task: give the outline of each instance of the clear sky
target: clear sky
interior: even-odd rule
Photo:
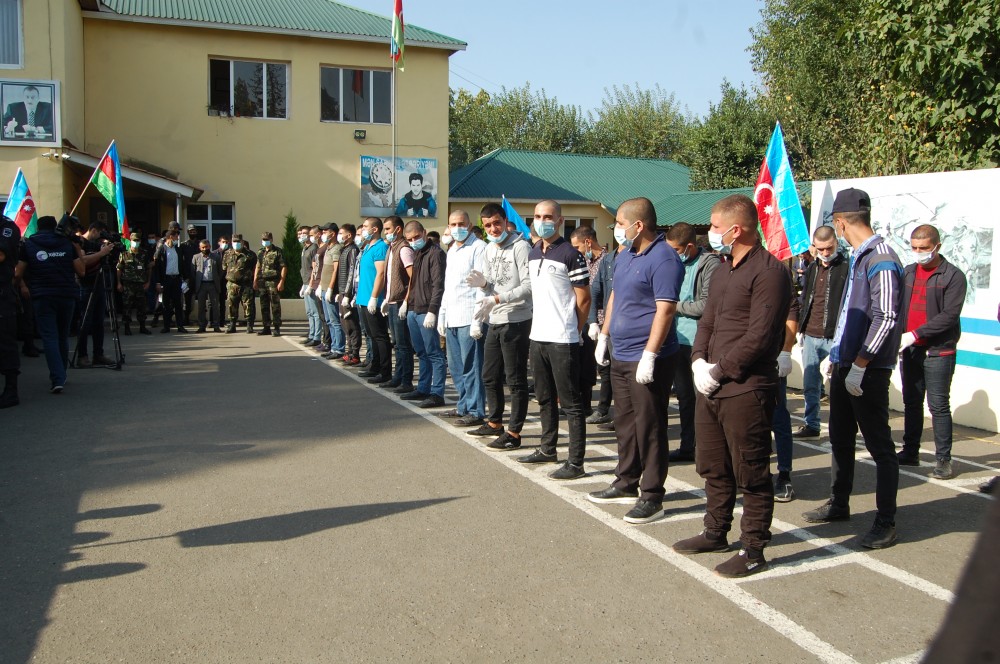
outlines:
[[[588,0],[403,0],[404,21],[468,42],[468,48],[450,58],[450,87],[494,92],[530,82],[533,90],[543,90],[561,103],[579,106],[586,112],[600,106],[607,86],[638,83],[643,89],[658,85],[675,96],[682,108],[704,117],[711,102],[718,102],[723,79],[750,87],[758,83],[747,49],[751,41],[750,28],[759,23],[762,0],[618,0],[614,2]],[[387,16],[392,14],[393,0],[339,0],[343,3]]]

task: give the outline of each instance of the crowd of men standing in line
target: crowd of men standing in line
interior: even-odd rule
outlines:
[[[489,203],[480,210],[481,231],[462,209],[450,213],[444,237],[436,238],[417,220],[367,218],[359,228],[351,224],[300,227],[302,296],[309,324],[305,342],[327,359],[361,369],[360,377],[424,408],[443,408],[446,373],[450,373],[459,398],[442,414],[473,435],[490,437],[489,450],[518,451],[529,399],[529,363],[542,427],[540,446],[517,460],[526,464],[557,464],[549,476],[560,481],[583,477],[588,422],[615,431],[620,455],[612,484],[588,495],[591,502],[631,504],[623,519],[639,525],[662,517],[668,464],[693,461],[705,482],[707,504],[703,532],[674,544],[676,551],[691,554],[728,551],[736,495],[744,499],[739,552],[715,567],[722,576],[739,577],[763,571],[774,503],[792,501],[792,439],[820,437],[820,399],[829,380],[829,432],[832,450],[830,500],[802,516],[810,523],[849,519],[857,432],[861,432],[877,468],[876,517],[860,546],[879,549],[894,544],[899,465],[918,465],[925,398],[932,413],[937,479],[952,477],[950,388],[966,287],[965,274],[943,257],[938,229],[923,224],[910,235],[913,263],[906,266],[871,226],[871,204],[866,192],[850,188],[835,196],[832,225],[819,227],[812,237],[816,260],[805,270],[801,297],[796,297],[792,272],[760,244],[756,205],[744,195],[727,196],[712,208],[708,250],[697,245],[694,228],[682,222],[661,233],[649,199],[633,198],[619,207],[614,227],[616,251],[603,250],[592,227],[580,227],[565,239],[560,204],[550,200],[535,205],[531,241],[520,236],[500,205]],[[163,298],[163,332],[170,331],[173,318],[182,333],[192,297],[199,302],[199,331],[234,332],[241,308],[250,334],[255,324],[254,291],[261,293],[262,334],[281,334],[280,300],[288,270],[283,256],[266,232],[259,253],[250,252],[240,235],[222,239],[214,251],[204,239],[188,256],[178,242],[179,228],[169,228],[163,243],[149,237],[149,252],[137,234],[117,262],[126,331],[133,308],[143,333],[151,281]],[[47,227],[22,245],[17,270],[33,300],[40,331],[48,322],[43,266],[32,253],[60,238]],[[793,433],[785,396],[793,345],[802,343],[806,423]],[[888,421],[889,377],[898,363],[904,384],[905,426],[902,451],[896,451]],[[675,391],[682,425],[679,446],[668,452],[666,402]],[[85,274],[92,255],[80,248],[67,257],[77,274]],[[561,464],[557,454],[560,415],[567,419],[568,455]],[[52,335],[42,332],[56,393],[66,377],[53,369]],[[769,471],[773,438],[777,455],[777,476]],[[598,375],[602,381],[596,405],[592,398]]]

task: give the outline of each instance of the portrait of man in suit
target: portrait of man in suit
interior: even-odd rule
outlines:
[[[51,143],[56,139],[55,132],[56,127],[55,120],[56,106],[53,102],[55,93],[53,84],[4,82],[2,86],[2,97],[4,111],[0,122],[3,142],[16,141]]]

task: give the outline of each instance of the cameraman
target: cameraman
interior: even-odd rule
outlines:
[[[104,355],[104,325],[106,314],[106,304],[107,282],[113,270],[104,259],[114,248],[107,231],[107,226],[103,222],[95,221],[90,224],[87,231],[81,236],[82,256],[85,267],[85,274],[80,281],[80,301],[84,317],[81,321],[77,349],[78,354],[77,367],[82,368],[113,365],[115,362]],[[93,363],[88,355],[88,336],[93,338]]]

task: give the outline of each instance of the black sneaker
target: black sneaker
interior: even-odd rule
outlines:
[[[715,572],[721,576],[727,578],[737,578],[749,576],[766,570],[768,565],[761,551],[752,551],[742,548],[735,556],[715,567]]]
[[[533,453],[527,456],[518,458],[517,461],[521,463],[528,464],[553,463],[557,462],[557,455],[555,454],[548,455],[542,452],[541,449],[536,449]]]
[[[774,501],[784,503],[790,502],[795,499],[795,493],[790,479],[779,474],[775,479],[774,486]]]
[[[387,380],[391,380],[391,376],[390,378],[385,377],[381,374],[375,374],[367,379],[368,384],[378,385],[387,381]]]
[[[519,449],[521,444],[520,439],[505,431],[502,434],[485,446],[490,450],[503,451],[511,451]]]
[[[465,433],[475,436],[495,436],[502,432],[504,428],[490,426],[489,422],[485,422],[475,429],[474,429]]]
[[[835,504],[832,500],[828,500],[825,504],[814,510],[803,513],[803,519],[811,523],[819,523],[848,520],[850,519],[850,511],[849,506],[843,506]]]
[[[913,454],[902,450],[897,453],[898,462],[900,466],[911,466],[916,467],[920,466],[919,454]]]
[[[404,383],[406,384],[401,384],[392,390],[396,394],[400,394],[400,395],[415,391],[415,387],[410,383]]]
[[[615,432],[615,425],[613,420],[606,423],[596,425],[596,428],[601,431],[611,432]]]
[[[871,529],[861,540],[860,545],[865,548],[872,549],[879,549],[889,547],[896,543],[897,539],[895,525],[891,523],[887,523],[876,517],[875,521]]]
[[[379,389],[392,390],[399,388],[400,382],[396,380],[391,380],[378,384]]]
[[[792,435],[797,438],[816,438],[820,436],[820,431],[806,425],[801,425]]]
[[[445,405],[444,398],[437,395],[430,395],[417,405],[421,408],[428,409],[441,407]]]
[[[688,450],[680,448],[668,452],[668,463],[694,462],[695,458],[695,454],[694,450]]]
[[[638,498],[638,491],[625,491],[612,486],[603,490],[592,492],[588,494],[588,500],[594,503],[601,504],[635,504]]]
[[[707,530],[703,530],[699,535],[676,542],[672,547],[677,553],[694,554],[713,552],[721,552],[729,549],[729,545],[724,533],[717,533]]]
[[[50,389],[50,393],[55,394],[60,394],[63,392],[64,386],[63,384],[57,384],[53,383]]]
[[[664,515],[664,511],[660,502],[653,502],[640,499],[636,502],[634,507],[625,514],[624,519],[627,523],[638,524],[645,524],[659,519]]]
[[[549,478],[559,480],[570,480],[579,478],[585,476],[586,474],[582,465],[573,464],[568,461],[548,475]]]
[[[400,400],[415,401],[422,401],[428,398],[431,395],[415,390],[410,392],[400,395]]]

